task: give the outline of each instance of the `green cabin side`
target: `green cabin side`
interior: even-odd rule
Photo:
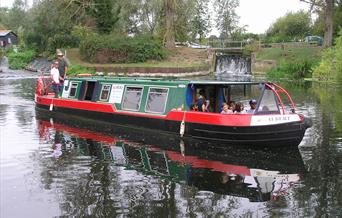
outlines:
[[[186,90],[190,81],[184,80],[176,80],[178,81],[162,79],[140,78],[134,78],[120,77],[116,78],[110,77],[82,77],[78,78],[72,78],[65,81],[62,93],[62,98],[83,101],[88,101],[113,104],[118,111],[127,111],[160,115],[165,115],[173,109],[184,108],[186,104]]]

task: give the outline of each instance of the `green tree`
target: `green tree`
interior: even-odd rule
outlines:
[[[214,9],[217,15],[216,20],[216,26],[220,32],[220,36],[226,38],[230,38],[234,32],[235,32],[238,27],[238,22],[239,18],[235,11],[236,9],[239,5],[239,1],[237,0],[215,0],[214,3]]]
[[[190,34],[193,30],[192,29],[193,27],[191,22],[193,15],[194,17],[194,12],[196,0],[179,0],[177,3],[175,21],[175,37],[177,41],[182,42],[188,41],[190,38]]]
[[[337,37],[338,35],[339,30],[342,28],[342,1],[336,1],[334,9],[333,20],[333,37]],[[319,35],[323,36],[324,35],[325,27],[325,21],[324,10],[321,10],[321,8],[319,8],[313,12],[317,14],[317,18],[314,23],[313,28],[313,34],[315,35]]]
[[[175,21],[177,0],[164,0],[165,20],[166,25],[166,29],[164,35],[164,43],[166,48],[174,48],[175,46]]]
[[[27,13],[25,10],[25,4],[23,0],[15,0],[11,8],[0,8],[0,24],[2,25],[1,29],[9,29],[13,31],[19,36],[20,42],[23,42],[23,33],[28,25],[27,18]]]
[[[273,42],[292,41],[290,40],[301,39],[303,38],[311,32],[311,19],[310,14],[303,11],[300,11],[295,13],[291,12],[287,13],[286,15],[277,19],[270,27],[267,31],[266,34],[266,40]]]
[[[336,45],[332,47],[325,50],[322,56],[322,59],[319,65],[315,68],[313,73],[313,77],[318,79],[328,81],[326,80],[331,80],[338,81],[342,82],[342,28],[339,33],[339,37],[336,38]]]
[[[143,32],[147,32],[152,35],[155,35],[158,25],[160,25],[160,19],[163,7],[162,1],[158,0],[151,0],[147,1],[143,1],[142,8],[141,7],[142,14],[141,18],[142,24],[142,30]]]
[[[0,7],[0,29],[7,29],[8,20],[8,16],[9,10],[7,7]]]
[[[209,6],[208,8],[209,1],[207,0],[195,0],[194,13],[192,17],[191,23],[192,29],[192,39],[197,39],[195,38],[199,37],[199,41],[201,42],[203,38],[210,30],[210,23]]]
[[[93,0],[93,6],[91,12],[94,17],[96,21],[98,31],[102,33],[109,33],[113,31],[114,26],[119,19],[119,15],[121,10],[121,6],[119,5],[115,10],[114,7],[114,1],[112,0]]]
[[[340,0],[299,0],[310,4],[311,10],[315,12],[321,16],[321,21],[323,21],[321,24],[324,22],[324,29],[323,27],[324,33],[324,39],[323,46],[328,47],[332,46],[333,37],[334,25],[334,12],[336,5],[341,3]]]
[[[64,47],[75,46],[77,40],[72,36],[71,32],[74,25],[74,20],[69,18],[72,16],[72,11],[66,7],[65,2],[57,0],[46,0],[38,3],[30,10],[30,15],[28,19],[30,24],[27,28],[26,35],[27,41],[29,45],[34,45],[41,51],[48,51],[54,53],[56,48],[60,48]]]

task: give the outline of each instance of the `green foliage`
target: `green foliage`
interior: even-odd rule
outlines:
[[[265,40],[268,42],[277,42],[290,41],[295,40],[295,41],[303,38],[311,32],[311,21],[310,14],[303,11],[298,11],[300,12],[293,13],[291,12],[280,18],[268,29]]]
[[[251,42],[253,43],[247,44],[244,48],[243,53],[246,54],[251,54],[253,52],[257,52],[261,49],[260,48],[259,42],[255,41]]]
[[[82,42],[80,46],[80,52],[82,57],[87,60],[91,62],[106,63],[125,63],[129,62],[131,63],[144,62],[150,59],[159,60],[165,57],[165,53],[162,47],[160,42],[150,37],[146,36],[141,36],[132,38],[130,37],[124,37],[117,35],[110,34],[112,35],[95,35],[90,37]]]
[[[76,39],[77,39],[78,43],[81,41],[86,39],[92,36],[96,35],[96,33],[90,28],[85,26],[75,25],[72,30],[71,33],[72,36]]]
[[[292,62],[283,62],[279,64],[276,68],[272,69],[268,72],[267,73],[267,77],[272,78],[281,78],[294,79],[311,78],[312,76],[312,68],[316,65],[314,64],[316,63],[311,60],[298,60],[300,61]]]
[[[94,74],[97,73],[93,70],[91,70],[85,67],[78,65],[71,65],[68,69],[68,76],[76,76],[78,74]]]
[[[319,62],[321,55],[322,48],[318,47],[294,47],[292,48],[264,48],[259,51],[256,55],[257,60],[258,59],[265,60],[270,60],[268,59],[274,60],[279,63],[283,61],[286,62],[294,62],[298,60],[303,59],[303,57],[313,60],[315,62]]]
[[[0,51],[0,59],[4,56],[5,52],[4,49],[1,48]]]
[[[221,38],[222,37],[228,37],[232,35],[238,27],[238,25],[237,27],[239,17],[236,13],[236,9],[239,5],[239,1],[237,0],[227,0],[223,1],[219,0],[215,0],[214,3],[214,8],[217,15],[216,20],[216,27],[219,29]]]
[[[201,1],[196,1],[196,3],[194,9],[194,15],[191,21],[192,31],[192,40],[195,40],[199,35],[199,41],[201,42],[205,35],[209,32],[210,24],[210,17],[208,11],[209,11],[208,4],[209,4],[208,0],[203,0]]]
[[[22,69],[30,62],[35,58],[37,54],[35,50],[33,49],[24,48],[20,48],[18,49],[11,49],[7,50],[6,55],[7,56],[9,60],[9,64],[11,69]]]
[[[314,69],[313,76],[315,78],[326,81],[338,81],[342,82],[342,28],[339,33],[339,37],[336,40],[336,45],[333,47],[325,50],[322,55],[322,58],[318,66]]]
[[[78,44],[77,39],[72,36],[71,33],[72,28],[76,19],[72,19],[72,12],[70,7],[66,7],[65,2],[57,0],[51,0],[47,1],[40,1],[30,10],[31,16],[32,21],[26,30],[26,41],[28,45],[34,45],[40,52],[47,51],[54,54],[57,48],[66,47],[72,47]]]
[[[314,69],[313,76],[315,78],[325,81],[333,80],[335,76],[334,73],[333,66],[331,62],[332,59],[333,61],[335,54],[335,53],[333,49],[329,48],[330,49],[325,50],[322,55],[322,59],[318,66]]]
[[[93,0],[93,8],[91,8],[91,13],[95,19],[96,20],[97,28],[100,33],[109,33],[113,31],[113,28],[116,23],[119,19],[119,15],[121,10],[121,6],[118,6],[115,10],[114,7],[114,2],[111,0]]]

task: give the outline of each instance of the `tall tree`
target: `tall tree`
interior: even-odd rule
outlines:
[[[110,33],[113,29],[114,26],[119,19],[119,16],[121,8],[119,5],[115,10],[114,8],[114,4],[113,0],[93,0],[93,4],[92,13],[96,21],[99,32],[106,33]]]
[[[16,32],[20,27],[25,26],[26,20],[25,4],[23,0],[15,0],[12,6],[8,11],[7,14],[7,18],[6,18],[4,23],[7,27],[8,28]]]
[[[174,48],[175,46],[175,24],[174,26],[176,8],[177,0],[165,0],[164,4],[165,12],[165,18],[166,28],[164,36],[164,43],[166,48]]]
[[[284,16],[279,18],[271,25],[267,31],[266,36],[269,41],[275,42],[279,42],[292,40],[296,38],[299,39],[299,38],[303,38],[311,32],[311,17],[309,13],[302,11],[298,11],[300,12],[290,12],[288,13]]]
[[[152,35],[154,35],[157,27],[159,23],[158,20],[160,19],[158,19],[161,15],[162,8],[163,6],[161,1],[159,0],[141,0],[143,1],[142,8],[141,7],[142,13],[143,29],[147,29],[148,32]]]
[[[220,32],[220,36],[223,37],[227,38],[231,37],[232,33],[238,28],[238,20],[239,18],[235,11],[236,9],[239,5],[239,1],[237,0],[215,0],[214,3],[214,9],[217,15],[216,20],[216,26]]]
[[[324,17],[324,39],[323,46],[327,47],[331,47],[332,46],[333,32],[333,20],[334,14],[335,0],[299,0],[310,4],[312,10],[316,8],[316,11],[323,11]]]
[[[210,31],[210,23],[209,6],[208,8],[209,1],[207,0],[195,0],[194,13],[192,17],[191,23],[192,25],[192,38],[195,39],[198,35],[201,43],[203,37]]]

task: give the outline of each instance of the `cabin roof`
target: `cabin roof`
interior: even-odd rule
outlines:
[[[192,80],[194,81],[189,81],[190,84],[201,85],[256,85],[262,83],[260,82],[240,82],[228,81],[224,81],[208,80]]]
[[[239,82],[227,81],[205,80],[190,80],[178,79],[156,78],[132,77],[105,77],[101,76],[103,77],[79,77],[73,78],[73,80],[86,81],[112,82],[127,83],[135,83],[144,84],[142,83],[151,84],[178,85],[182,84],[186,85],[190,84],[199,85],[221,85],[225,86],[232,85],[256,85],[261,83],[259,82]]]
[[[115,83],[116,82],[121,83],[125,83],[150,84],[154,84],[173,85],[178,85],[182,84],[186,85],[190,82],[187,80],[178,80],[162,78],[154,78],[134,77],[75,77],[77,78],[73,78],[73,80],[86,81],[92,81],[107,82],[111,82]]]
[[[10,33],[12,32],[16,37],[16,34],[11,30],[0,30],[0,36],[5,36]]]

